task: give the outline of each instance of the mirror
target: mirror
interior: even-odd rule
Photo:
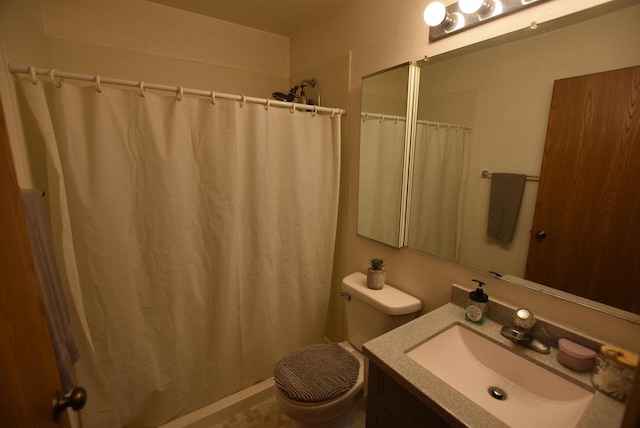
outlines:
[[[416,65],[406,63],[362,78],[359,178],[358,211],[357,234],[399,248],[402,243],[404,225],[407,167],[410,127],[406,125],[411,122],[410,100],[414,96]]]
[[[411,248],[486,272],[497,272],[518,282],[524,276],[546,133],[554,80],[628,67],[640,64],[640,34],[637,30],[638,5],[555,29],[531,31],[522,39],[475,49],[466,49],[464,54],[452,53],[421,62],[412,186],[411,205],[409,209],[407,245]],[[512,240],[506,242],[488,235],[489,204],[492,181],[481,172],[527,174],[519,213]]]
[[[410,148],[411,167],[407,177],[407,206],[405,238],[398,237],[401,211],[397,211],[392,225],[394,233],[385,243],[398,241],[400,245],[478,270],[503,274],[503,279],[637,321],[639,316],[522,279],[525,269],[550,105],[554,80],[627,67],[640,64],[640,33],[636,28],[640,13],[640,6],[625,2],[614,2],[540,25],[537,30],[524,30],[418,62],[420,68],[414,141]],[[506,242],[487,236],[487,229],[491,181],[482,172],[527,174],[521,205],[512,241]],[[364,140],[361,135],[360,192],[375,182],[363,175],[362,154]],[[364,234],[360,223],[362,211],[374,208],[359,203],[358,233],[376,239],[373,235]],[[363,80],[363,112],[365,112],[365,84]],[[403,201],[402,193],[396,193],[394,201]],[[399,180],[397,176],[393,187],[397,192]],[[440,163],[448,167],[434,167]]]

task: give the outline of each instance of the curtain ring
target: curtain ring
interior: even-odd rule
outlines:
[[[268,111],[270,106],[271,101],[269,100],[271,99],[266,99],[265,107],[264,107],[266,111]]]
[[[37,84],[39,83],[36,76],[36,72],[34,66],[30,65],[28,68],[28,69],[30,76],[31,83],[35,85],[39,85]]]
[[[51,69],[49,73],[49,76],[50,78],[57,88],[61,88],[62,84],[55,80],[55,69]]]
[[[397,124],[399,121],[399,117],[397,114],[395,117],[395,122],[393,123]]]
[[[144,82],[142,81],[140,81],[138,86],[140,91],[139,94],[139,96],[144,98],[145,96]]]
[[[184,93],[183,88],[180,86],[178,86],[177,89],[177,94],[176,99],[178,102],[182,102],[183,97]]]
[[[102,91],[101,84],[101,80],[99,75],[96,75],[95,77],[96,87],[95,89],[97,93],[101,93]]]
[[[240,108],[243,108],[245,103],[246,103],[246,99],[245,95],[241,95],[240,106]]]
[[[380,117],[379,123],[382,124],[385,117],[384,113],[383,115],[382,113]]]
[[[290,112],[293,114],[295,111],[295,103],[293,102],[291,102],[290,108]]]
[[[315,117],[317,114],[317,107],[315,104],[313,107],[312,113],[312,117]]]
[[[212,90],[210,95],[211,101],[211,102],[214,106],[216,103],[216,95],[215,91]]]
[[[334,110],[332,107],[331,112],[330,118],[332,118],[332,120],[335,116],[335,108]],[[365,119],[368,115],[368,113],[365,113]]]
[[[363,123],[367,121],[368,119],[369,114],[368,112],[364,113],[363,122]],[[331,112],[331,116],[329,117],[333,118],[335,114],[335,111],[332,107]]]

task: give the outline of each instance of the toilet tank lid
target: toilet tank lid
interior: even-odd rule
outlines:
[[[366,274],[360,272],[356,272],[344,278],[342,284],[342,291],[351,296],[356,298],[389,315],[401,315],[408,314],[419,311],[422,305],[420,300],[410,295],[387,284],[380,290],[375,290],[367,288],[367,279]]]

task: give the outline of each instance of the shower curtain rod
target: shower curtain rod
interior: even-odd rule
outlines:
[[[263,104],[267,110],[270,106],[281,108],[289,108],[292,113],[296,110],[309,111],[316,113],[330,113],[332,118],[335,114],[342,115],[348,113],[344,109],[324,107],[297,103],[280,101],[262,98],[251,97],[243,95],[220,93],[210,90],[210,91],[157,84],[153,83],[146,83],[142,81],[135,81],[92,75],[72,73],[53,69],[48,70],[25,65],[8,63],[9,69],[12,73],[17,74],[21,73],[30,75],[32,83],[37,84],[36,75],[47,76],[51,79],[54,84],[61,85],[55,78],[63,78],[91,82],[95,83],[97,91],[101,91],[100,84],[108,84],[139,88],[143,97],[146,89],[165,91],[176,93],[177,98],[180,100],[183,95],[193,95],[208,98],[215,104],[215,99],[224,99],[236,101],[240,101],[241,105],[248,103]]]
[[[365,121],[369,119],[378,119],[381,121],[386,120],[405,121],[407,117],[390,115],[375,113],[361,112],[361,118]],[[417,124],[428,126],[434,126],[438,128],[441,127],[451,129],[461,129],[467,131],[471,131],[473,128],[461,125],[447,123],[443,123],[424,120],[418,120]]]
[[[424,120],[418,120],[417,123],[422,125],[429,126],[434,126],[437,128],[460,129],[466,131],[470,131],[474,128],[470,127],[456,124],[435,122]]]
[[[379,119],[380,121],[385,120],[405,121],[406,121],[406,117],[394,115],[390,115],[375,113],[362,112],[361,114],[361,118],[365,121],[369,119]]]

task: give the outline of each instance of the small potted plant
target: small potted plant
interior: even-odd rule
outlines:
[[[379,258],[372,258],[369,260],[370,266],[367,272],[367,284],[368,288],[378,290],[383,288],[385,281],[386,272],[382,269],[384,265],[384,260]]]

